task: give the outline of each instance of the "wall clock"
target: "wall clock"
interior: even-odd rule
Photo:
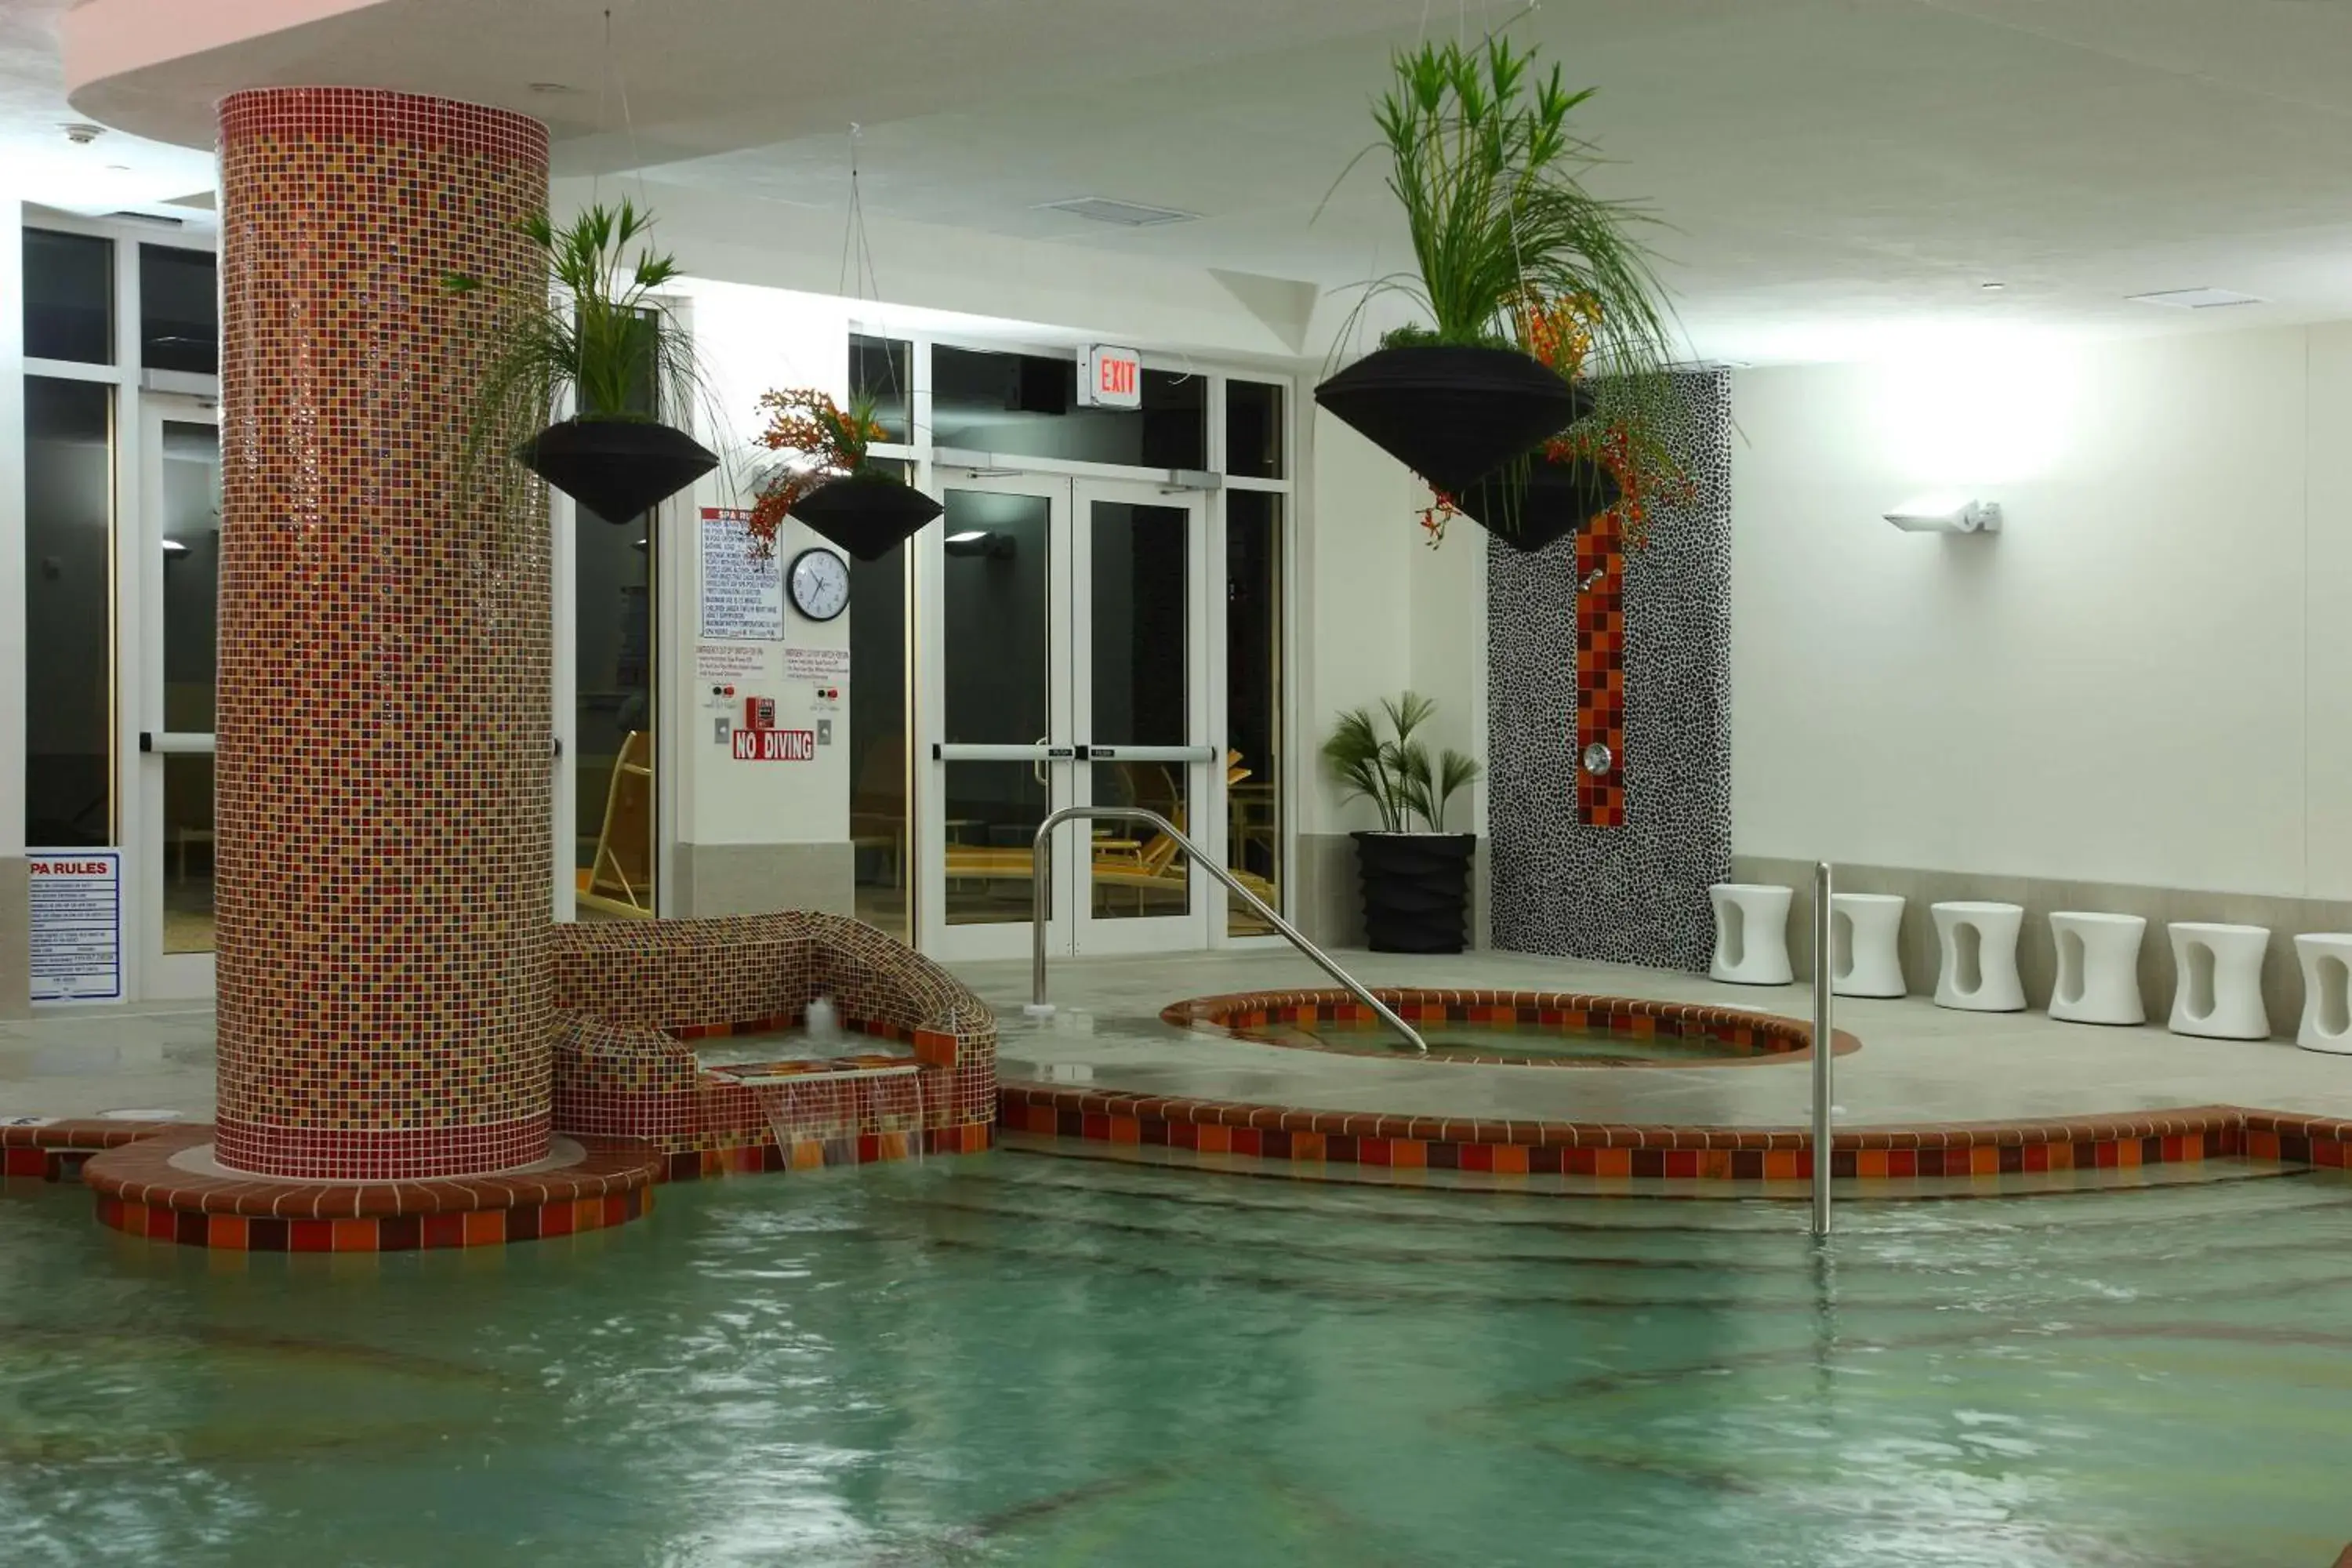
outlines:
[[[787,572],[787,585],[793,605],[805,617],[815,622],[832,621],[845,610],[849,598],[848,569],[844,558],[826,549],[813,548],[803,551],[792,560]]]

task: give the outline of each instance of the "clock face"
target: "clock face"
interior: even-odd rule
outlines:
[[[792,561],[788,573],[788,585],[792,602],[801,614],[814,621],[828,621],[839,616],[847,606],[849,595],[848,570],[845,559],[828,550],[814,548],[803,551]]]

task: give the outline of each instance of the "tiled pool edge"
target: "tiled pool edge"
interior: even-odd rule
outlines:
[[[999,1086],[999,1127],[1034,1136],[1165,1147],[1266,1159],[1516,1174],[1549,1173],[1690,1181],[1801,1182],[1809,1175],[1811,1144],[1807,1130],[1796,1127],[1733,1128],[1447,1119],[1167,1098],[1009,1082]],[[2163,1111],[2047,1120],[1862,1127],[1840,1131],[1831,1145],[1833,1175],[1866,1181],[2138,1166],[2235,1157],[2273,1163],[2340,1169],[2352,1165],[2352,1121],[2220,1105]]]
[[[1811,1060],[1812,1027],[1802,1021],[1752,1010],[1593,994],[1485,988],[1390,987],[1374,987],[1371,994],[1413,1025],[1505,1026],[1543,1031],[1605,1032],[1635,1042],[1654,1038],[1708,1037],[1725,1046],[1725,1057],[1653,1061],[1637,1058],[1570,1058],[1498,1055],[1431,1057],[1450,1065],[1710,1068]],[[1349,1055],[1394,1056],[1393,1051],[1263,1038],[1248,1031],[1274,1025],[1309,1026],[1321,1022],[1368,1024],[1379,1021],[1374,1011],[1341,990],[1307,989],[1224,994],[1181,1000],[1161,1010],[1161,1021],[1177,1028],[1294,1048]],[[1836,1054],[1843,1056],[1861,1048],[1858,1037],[1842,1029],[1834,1034]]]

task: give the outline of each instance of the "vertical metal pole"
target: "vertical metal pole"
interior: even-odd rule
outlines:
[[[1033,838],[1033,999],[1023,1007],[1025,1016],[1050,1017],[1055,1010],[1047,999],[1047,949],[1054,828],[1064,817],[1050,811]]]
[[[1831,1232],[1832,1113],[1834,1052],[1832,939],[1832,874],[1829,863],[1816,865],[1813,882],[1813,1049],[1811,1090],[1812,1189],[1811,1233],[1824,1237]]]

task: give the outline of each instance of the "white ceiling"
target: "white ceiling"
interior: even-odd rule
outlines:
[[[213,162],[205,153],[110,132],[79,146],[64,135],[63,126],[88,121],[67,102],[58,54],[56,25],[71,0],[0,0],[0,187],[16,195],[56,207],[95,213],[140,208],[213,188]]]
[[[2352,315],[2352,0],[1549,0],[1510,27],[1600,91],[1586,123],[1614,162],[1595,178],[1608,193],[1647,198],[1664,222],[1656,241],[1698,353],[1735,359],[1835,357],[1954,333],[1976,342],[2033,328],[2154,331]],[[179,60],[124,66],[76,97],[91,116],[205,141],[211,96],[258,81],[369,81],[511,104],[550,119],[568,169],[645,166],[656,181],[813,206],[837,226],[846,194],[847,125],[860,121],[864,196],[871,214],[1335,286],[1402,263],[1400,226],[1370,160],[1316,210],[1371,132],[1365,110],[1395,42],[1512,13],[1423,0],[617,0],[608,74],[600,0],[311,0],[343,8],[315,24]],[[1041,203],[1089,195],[1185,209],[1198,221],[1129,231],[1036,209]],[[2240,289],[2273,302],[2192,315],[2124,303],[2124,295],[2206,285]],[[77,23],[92,28],[162,0],[88,0]],[[24,131],[13,84],[0,135]],[[532,81],[570,83],[574,93],[531,93]],[[627,126],[613,82],[626,75]]]

